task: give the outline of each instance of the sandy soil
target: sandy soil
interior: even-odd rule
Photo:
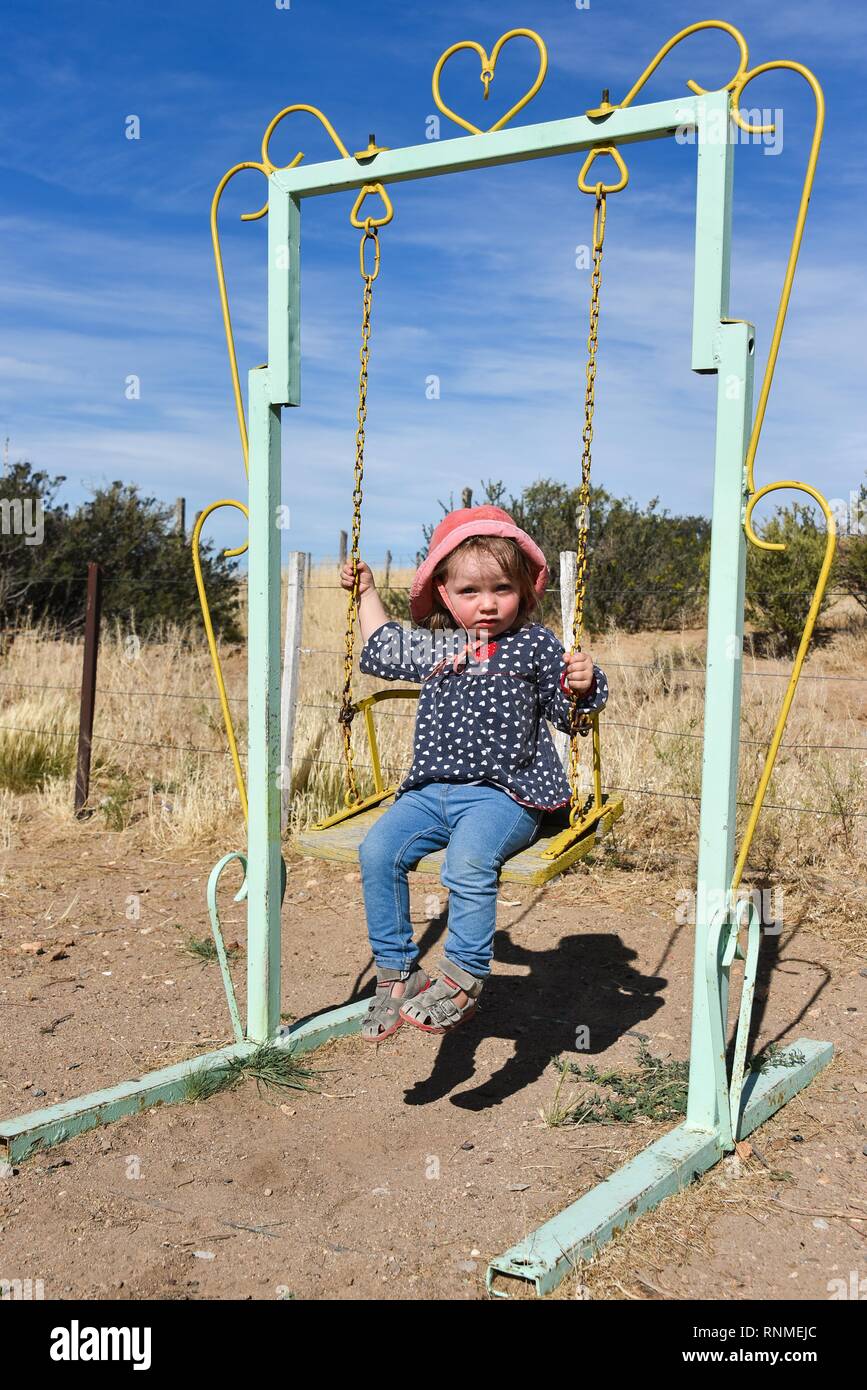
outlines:
[[[554,1055],[588,1061],[574,1050],[576,1026],[589,1025],[592,1060],[632,1064],[641,1034],[658,1057],[688,1055],[692,944],[690,927],[675,924],[677,883],[659,877],[626,903],[615,874],[599,869],[568,876],[540,891],[503,885],[494,977],[474,1021],[444,1040],[406,1028],[377,1049],[350,1038],[313,1053],[319,1093],[257,1091],[253,1083],[201,1103],[164,1107],[101,1129],[29,1159],[0,1184],[0,1278],[43,1280],[45,1298],[483,1298],[486,1261],[583,1193],[670,1125],[545,1126],[538,1113],[555,1095]],[[0,1113],[12,1116],[219,1046],[231,1037],[219,971],[181,950],[184,937],[208,935],[204,888],[217,852],[174,863],[122,834],[82,823],[5,857],[0,893]],[[761,1157],[731,1158],[638,1223],[562,1286],[556,1297],[821,1299],[864,1264],[864,1135],[857,1111],[864,1093],[863,964],[803,924],[765,939],[752,1049],[802,1036],[832,1040],[838,1055],[824,1074],[753,1137]],[[294,1019],[372,991],[358,873],[291,854],[284,917],[283,1009]],[[425,962],[433,969],[444,937],[447,895],[434,880],[415,880],[412,907]],[[224,908],[226,939],[244,941],[243,907]]]

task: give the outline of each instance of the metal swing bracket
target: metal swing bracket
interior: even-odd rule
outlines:
[[[217,890],[220,877],[229,864],[236,860],[242,865],[244,876],[241,886],[233,898],[236,903],[246,901],[248,892],[247,871],[247,856],[239,850],[225,854],[212,869],[207,886],[207,903],[211,926],[226,995],[235,1043],[242,1043],[245,1039],[245,1033],[242,1026],[219,918]],[[287,885],[287,872],[285,862],[281,857],[281,888],[280,899],[282,905]]]

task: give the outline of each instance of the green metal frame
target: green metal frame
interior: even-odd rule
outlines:
[[[489,1266],[488,1286],[494,1294],[504,1276],[531,1281],[542,1294],[612,1234],[708,1167],[812,1079],[832,1056],[832,1045],[803,1040],[780,1056],[781,1071],[728,1079],[725,1052],[730,967],[739,951],[736,919],[727,907],[709,913],[704,905],[727,901],[733,872],[743,633],[745,460],[751,420],[755,334],[752,324],[728,318],[734,144],[718,134],[728,128],[728,91],[611,110],[604,118],[583,116],[385,151],[361,162],[354,157],[276,171],[269,178],[268,366],[249,373],[250,475],[248,751],[249,811],[247,856],[248,972],[245,1041],[163,1071],[0,1124],[0,1141],[11,1161],[110,1119],[185,1097],[189,1074],[221,1066],[226,1056],[268,1040],[303,1050],[357,1029],[366,1005],[362,1000],[288,1031],[280,1027],[280,923],[281,887],[279,757],[280,577],[281,407],[300,405],[300,225],[304,198],[355,190],[374,180],[385,184],[671,136],[680,128],[697,132],[697,188],[692,369],[718,377],[705,708],[689,1093],[686,1121]],[[752,919],[735,1068],[743,1068],[759,927]]]

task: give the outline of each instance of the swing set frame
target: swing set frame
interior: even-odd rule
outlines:
[[[233,1045],[74,1100],[0,1122],[0,1153],[13,1162],[109,1120],[161,1103],[186,1099],[191,1077],[213,1071],[267,1043],[301,1053],[359,1029],[369,1001],[362,999],[286,1028],[280,1021],[281,909],[286,870],[281,856],[280,675],[281,483],[281,411],[300,404],[301,215],[304,199],[359,190],[356,211],[373,176],[377,186],[669,137],[694,130],[697,161],[692,371],[717,376],[714,476],[688,1102],[686,1120],[489,1265],[486,1283],[491,1294],[507,1297],[510,1280],[529,1281],[542,1296],[617,1231],[701,1174],[811,1081],[833,1056],[832,1043],[800,1039],[776,1055],[774,1066],[744,1074],[761,925],[754,903],[734,897],[833,556],[833,518],[823,497],[807,484],[783,482],[754,490],[752,465],[794,270],[821,132],[821,88],[801,64],[773,63],[748,71],[746,46],[738,31],[720,21],[706,21],[685,30],[667,43],[622,104],[559,120],[483,133],[444,109],[471,133],[457,138],[351,156],[307,166],[276,169],[267,157],[267,142],[278,116],[266,132],[262,164],[246,164],[267,174],[269,187],[268,210],[268,363],[248,375],[249,487],[248,824],[246,854],[226,854],[212,872],[208,893],[217,942],[216,883],[228,863],[240,858],[246,876],[236,899],[247,901],[247,1026],[232,1009]],[[816,135],[756,424],[753,420],[754,326],[728,317],[734,149],[732,119],[745,127],[736,106],[747,80],[772,67],[791,67],[807,76],[817,95]],[[826,511],[829,549],[738,861],[735,854],[746,539],[769,548],[752,533],[750,517],[758,499],[781,486],[808,491]],[[678,39],[707,26],[733,33],[742,52],[738,72],[726,88],[708,92],[691,82],[692,95],[633,107],[631,98]],[[732,1066],[727,1066],[729,975],[735,958],[745,963]],[[230,1009],[235,999],[225,967]]]

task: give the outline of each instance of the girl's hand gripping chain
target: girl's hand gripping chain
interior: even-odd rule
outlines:
[[[366,563],[360,560],[358,561],[359,593],[361,595],[376,587],[372,571]],[[347,561],[343,566],[340,573],[340,579],[341,587],[347,591],[351,591],[353,587],[353,567],[351,562]]]
[[[584,697],[591,689],[594,681],[593,661],[589,653],[583,652],[566,653],[563,658],[565,683],[573,694]]]

